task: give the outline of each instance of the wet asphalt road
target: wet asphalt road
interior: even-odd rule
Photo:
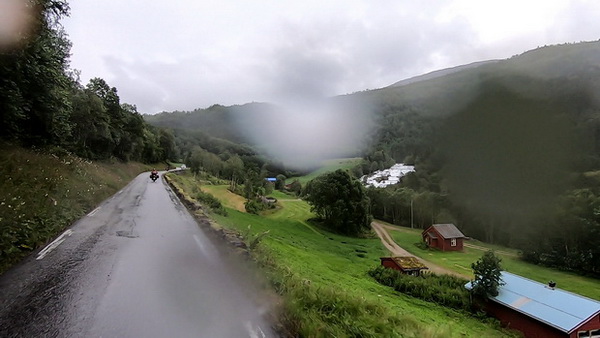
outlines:
[[[48,246],[30,256],[20,265],[0,276],[0,337],[266,337],[274,336],[261,315],[265,310],[255,304],[256,292],[245,276],[236,271],[240,263],[222,253],[218,244],[209,239],[162,180],[153,183],[144,172],[123,189],[75,224]]]

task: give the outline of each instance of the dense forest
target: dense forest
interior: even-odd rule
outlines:
[[[14,45],[0,49],[0,118],[3,122],[0,126],[0,137],[6,141],[28,147],[58,147],[87,159],[102,160],[113,158],[123,161],[133,160],[154,163],[176,158],[174,139],[169,131],[149,125],[143,119],[134,105],[120,102],[116,88],[108,85],[103,79],[93,78],[85,86],[79,83],[77,72],[69,68],[70,43],[59,21],[69,13],[68,2],[61,0],[38,0],[31,5],[34,10],[33,27],[29,33],[24,33]]]

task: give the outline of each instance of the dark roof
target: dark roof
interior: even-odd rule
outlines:
[[[428,234],[430,238],[435,239],[437,239],[437,236],[435,232],[431,231],[427,232],[427,234]]]
[[[465,238],[465,235],[453,224],[435,224],[431,226],[445,239],[458,238]]]
[[[505,284],[499,287],[499,294],[495,297],[490,297],[490,299],[525,315],[536,319],[558,329],[563,332],[570,333],[596,315],[600,313],[600,302],[572,293],[557,288],[551,289],[547,285],[516,275],[503,271],[501,271],[501,278]],[[469,289],[472,287],[470,282],[464,286]]]
[[[417,270],[427,269],[429,268],[419,261],[416,257],[407,256],[405,257],[382,257],[381,260],[389,260],[387,259],[394,261],[402,270],[406,271]]]

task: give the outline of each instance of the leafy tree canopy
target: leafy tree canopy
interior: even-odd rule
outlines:
[[[501,259],[490,250],[484,253],[482,257],[475,263],[471,265],[476,279],[472,282],[473,286],[472,292],[476,295],[484,298],[497,296],[499,287],[504,284],[501,278],[501,264],[500,266]]]
[[[324,220],[325,224],[335,231],[349,235],[357,235],[369,228],[372,218],[369,209],[369,200],[361,183],[350,175],[347,171],[341,170],[336,171],[319,176],[307,184],[304,192],[306,201],[311,205],[311,210],[317,214],[317,216]]]

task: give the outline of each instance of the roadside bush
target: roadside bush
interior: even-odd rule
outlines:
[[[264,208],[261,202],[254,200],[249,200],[245,202],[245,208],[246,212],[253,214],[259,214],[260,211],[264,210]]]
[[[275,208],[275,204],[271,203],[266,203],[259,199],[250,199],[245,202],[245,208],[246,212],[259,215],[258,214],[263,211]]]
[[[397,291],[420,299],[456,309],[462,310],[471,311],[469,293],[464,287],[466,280],[453,276],[448,275],[424,274],[418,277],[403,274],[399,271],[379,266],[369,271],[369,275],[375,279],[381,284],[392,287]]]
[[[107,163],[93,162],[77,157],[59,148],[43,149],[33,151],[0,142],[0,218],[0,274],[34,250],[48,242],[75,221],[90,211],[103,200],[118,191],[139,173],[148,169],[145,165],[133,163]]]
[[[424,250],[428,250],[430,249],[428,245],[424,242],[422,241],[420,242],[414,243],[415,246],[420,249]]]
[[[223,216],[227,216],[227,212],[219,200],[212,195],[208,193],[201,191],[197,192],[197,193],[195,197],[198,201],[207,206],[215,213]]]

